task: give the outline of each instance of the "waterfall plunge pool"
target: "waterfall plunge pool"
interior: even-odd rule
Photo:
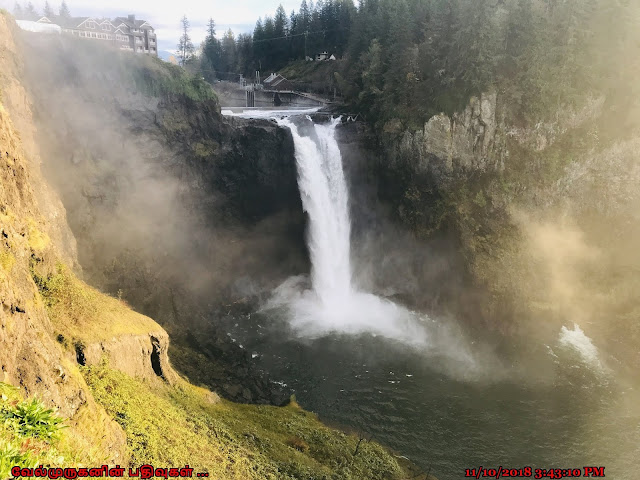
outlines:
[[[292,121],[290,115],[310,112],[261,111],[242,115],[272,119],[291,130],[295,144],[299,186],[304,210],[309,214],[308,246],[312,267],[309,277],[295,277],[282,284],[260,311],[234,320],[229,333],[247,350],[262,369],[293,391],[302,406],[319,414],[322,419],[381,442],[442,480],[464,479],[466,468],[580,468],[587,466],[605,467],[606,475],[617,480],[636,480],[640,455],[640,393],[603,366],[595,346],[578,326],[563,328],[551,344],[523,347],[533,351],[524,365],[518,364],[519,355],[502,359],[449,324],[358,289],[351,279],[349,197],[340,150],[334,135],[338,120],[320,126],[303,117]]]

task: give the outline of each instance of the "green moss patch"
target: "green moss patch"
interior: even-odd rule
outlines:
[[[90,343],[110,339],[115,336],[131,334],[146,334],[163,330],[160,326],[151,319],[132,310],[123,302],[104,294],[80,281],[64,266],[60,264],[55,274],[44,276],[39,275],[34,267],[32,274],[56,331],[64,336],[81,342]]]
[[[406,478],[407,474],[392,455],[376,443],[363,442],[355,454],[359,438],[325,427],[314,414],[304,411],[294,401],[287,407],[244,405],[223,401],[212,403],[202,390],[185,383],[175,387],[167,385],[151,385],[110,369],[105,365],[83,368],[86,380],[93,392],[94,397],[125,430],[132,465],[151,464],[181,466],[188,464],[197,471],[209,472],[210,477],[229,479],[307,479],[314,478],[337,479],[395,479]]]

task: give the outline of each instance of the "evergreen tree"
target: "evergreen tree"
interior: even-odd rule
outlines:
[[[44,16],[50,19],[51,19],[55,16],[55,12],[47,0],[45,3],[43,12]]]
[[[266,15],[264,25],[264,39],[262,42],[262,60],[265,66],[272,69],[276,69],[275,63],[277,62],[277,58],[274,52],[275,25],[272,17]]]
[[[382,95],[384,66],[383,67],[382,50],[379,40],[375,39],[371,43],[370,47],[363,57],[362,66],[361,83],[362,87],[358,97],[358,104],[361,110],[368,116],[372,118],[378,118],[380,105],[379,100]]]
[[[231,77],[237,72],[236,63],[236,43],[234,35],[231,29],[228,29],[221,42],[221,59],[220,63],[223,70],[223,74],[227,76],[228,79],[236,79]]]
[[[236,42],[237,68],[248,78],[253,78],[256,69],[253,59],[253,40],[251,34],[239,34]]]
[[[265,60],[265,50],[266,42],[264,41],[266,37],[262,20],[260,17],[257,22],[254,30],[253,39],[253,58],[259,70],[262,70],[262,65],[264,61],[266,69],[267,66]]]
[[[411,93],[413,89],[413,85],[418,79],[416,62],[417,52],[413,47],[411,31],[407,26],[411,24],[408,7],[405,0],[395,0],[389,10],[389,31],[387,37],[388,44],[386,65],[387,69],[385,76],[385,100],[387,110],[401,116],[406,114],[411,102]]]
[[[288,60],[289,60],[289,41],[282,37],[286,37],[289,33],[289,27],[287,15],[282,5],[279,5],[274,16],[274,40],[272,48],[272,53],[274,57],[274,66],[278,67]]]
[[[34,6],[32,2],[28,2],[24,14],[29,20],[36,20],[39,15]]]
[[[299,14],[300,32],[305,32],[309,30],[310,20],[311,16],[309,7],[306,1],[307,0],[303,0],[300,7]]]
[[[472,1],[467,3],[461,12],[460,27],[454,37],[458,54],[455,59],[457,63],[453,67],[453,74],[463,82],[462,88],[464,96],[481,93],[488,85],[495,76],[496,61],[498,57],[498,39],[496,34],[498,30],[494,25],[493,20],[495,16],[494,5],[488,2],[478,2]]]
[[[14,16],[18,19],[22,19],[24,15],[23,9],[22,8],[20,4],[16,2],[14,6],[13,13]]]
[[[201,60],[202,74],[206,80],[211,82],[217,77],[216,72],[220,69],[221,51],[220,41],[216,38],[215,21],[211,17],[208,23],[206,36],[202,46],[202,58]]]
[[[182,34],[180,38],[179,42],[177,46],[177,52],[180,64],[184,67],[193,57],[195,50],[194,46],[189,35],[190,24],[185,14],[181,20]]]
[[[284,9],[280,3],[277,9],[274,18],[274,37],[280,37],[285,36],[288,32],[288,21],[286,13]]]
[[[69,9],[65,0],[63,0],[59,8],[59,16],[63,18],[69,18],[71,17],[71,13]]]

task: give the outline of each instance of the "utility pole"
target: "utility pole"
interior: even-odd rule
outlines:
[[[307,50],[307,44],[308,30],[306,30],[304,36],[304,42],[305,60],[305,62],[308,57]]]

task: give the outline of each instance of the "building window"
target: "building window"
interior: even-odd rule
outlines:
[[[108,24],[103,24],[102,26],[102,30],[109,31],[110,31],[110,28]]]
[[[96,34],[95,32],[91,32],[91,38],[96,38]]]

